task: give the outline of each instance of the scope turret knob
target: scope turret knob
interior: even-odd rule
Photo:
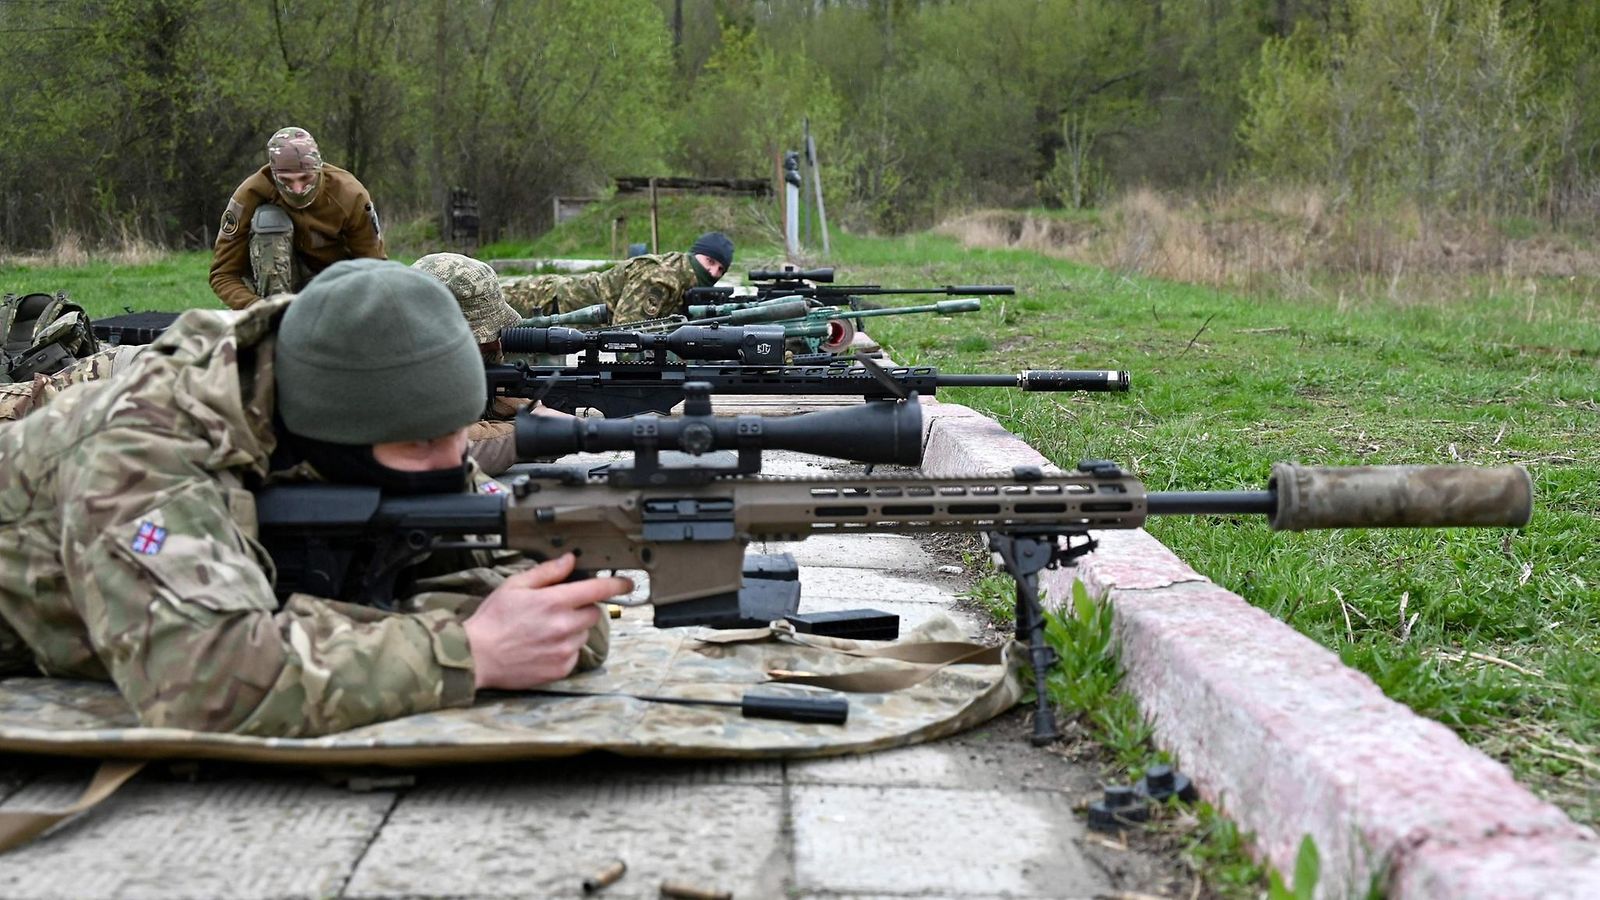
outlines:
[[[681,451],[694,455],[701,455],[713,449],[715,442],[713,431],[705,422],[688,422],[682,427],[679,440]]]
[[[698,381],[690,381],[683,384],[683,390],[685,395],[684,406],[684,416],[712,416],[712,411],[710,399],[711,386],[708,382]]]

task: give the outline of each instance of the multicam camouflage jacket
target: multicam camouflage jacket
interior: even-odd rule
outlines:
[[[685,292],[699,283],[688,253],[670,253],[633,257],[603,272],[575,275],[546,275],[515,277],[501,281],[505,300],[523,316],[544,315],[571,311],[599,303],[609,304],[614,325],[683,313],[686,309]]]
[[[406,613],[388,613],[298,594],[279,607],[272,585],[272,561],[257,541],[254,496],[248,488],[296,474],[271,472],[274,330],[290,298],[258,303],[240,314],[192,310],[114,379],[74,388],[22,420],[0,425],[0,570],[0,673],[37,669],[47,675],[114,681],[144,725],[302,737],[473,701],[473,666],[457,600],[464,595],[483,596],[526,560],[506,554],[420,582]],[[592,665],[605,651],[603,633],[591,641],[584,660]],[[475,472],[480,489],[502,489]]]

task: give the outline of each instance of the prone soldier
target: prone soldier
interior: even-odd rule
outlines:
[[[386,259],[379,218],[367,190],[350,172],[324,162],[314,139],[305,129],[290,126],[273,133],[267,144],[268,162],[235,188],[221,219],[210,270],[210,287],[228,307],[239,310],[267,296],[298,291],[316,274],[339,260],[358,258]]]
[[[459,254],[446,252],[425,255],[411,266],[442,281],[458,302],[485,363],[500,363],[505,359],[500,333],[503,329],[517,324],[522,317],[505,302],[497,276],[487,263]],[[514,422],[516,414],[532,402],[522,398],[493,397],[481,420],[468,427],[469,453],[486,474],[497,477],[517,462]],[[534,413],[561,416],[567,414],[548,409],[541,403],[533,403]]]
[[[77,386],[27,418],[0,427],[0,561],[0,671],[113,681],[144,725],[303,737],[444,707],[468,705],[480,688],[527,689],[602,659],[607,637],[597,602],[632,589],[626,578],[598,578],[560,584],[575,568],[571,555],[537,565],[515,554],[473,551],[466,560],[436,554],[410,575],[415,594],[393,598],[404,612],[390,612],[299,594],[278,602],[258,533],[253,490],[282,481],[319,480],[381,487],[388,494],[504,490],[476,471],[466,453],[466,428],[479,418],[487,399],[482,359],[456,301],[437,281],[396,263],[359,260],[334,263],[299,295],[254,304],[239,315],[192,310],[124,371],[91,387]]]
[[[686,313],[685,291],[698,286],[708,287],[716,283],[732,264],[734,249],[732,240],[718,231],[701,235],[686,253],[673,252],[632,257],[603,272],[574,275],[544,275],[509,278],[502,283],[506,301],[523,316],[544,315],[571,311],[602,302],[610,306],[614,325]]]

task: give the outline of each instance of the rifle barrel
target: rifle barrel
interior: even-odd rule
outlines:
[[[1277,509],[1277,497],[1275,491],[1236,491],[1194,492],[1177,491],[1173,492],[1152,492],[1147,495],[1148,513],[1152,515],[1258,515],[1273,516]]]

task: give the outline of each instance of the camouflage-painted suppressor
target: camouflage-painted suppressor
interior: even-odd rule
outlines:
[[[568,312],[549,315],[528,317],[519,321],[516,327],[542,328],[605,325],[611,323],[611,311],[608,305],[601,303]]]
[[[1274,464],[1266,492],[1164,492],[1148,494],[1148,511],[1150,515],[1251,513],[1267,515],[1272,529],[1292,531],[1352,528],[1464,527],[1522,527],[1531,519],[1533,488],[1529,473],[1520,466],[1479,467],[1459,465],[1312,467],[1282,462]]]
[[[1525,526],[1531,518],[1533,489],[1531,478],[1523,467],[1413,466],[1308,467],[1280,462],[1274,466],[1270,487],[1277,496],[1277,507],[1271,519],[1271,528],[1289,531],[1357,527]]]

